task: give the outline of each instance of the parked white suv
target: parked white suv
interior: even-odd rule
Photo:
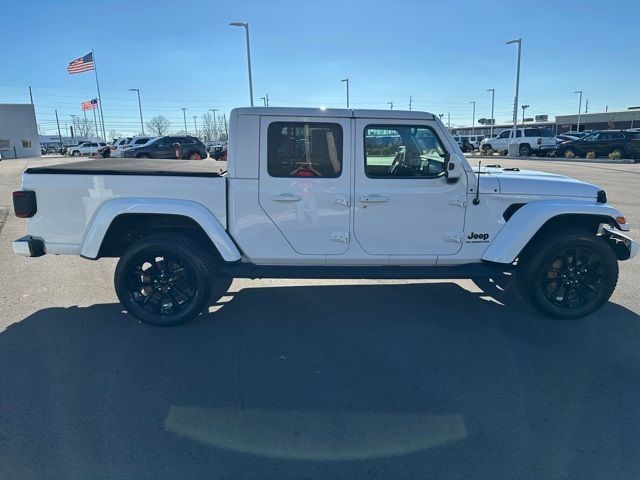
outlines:
[[[80,145],[68,148],[67,154],[73,156],[79,156],[96,155],[99,149],[107,145],[105,142],[84,142],[80,144]]]
[[[520,156],[527,156],[532,155],[542,156],[555,150],[556,146],[555,134],[551,128],[545,127],[526,127],[515,129],[515,137],[513,137],[514,129],[509,129],[503,131],[493,138],[486,138],[480,142],[480,149],[484,154],[489,150],[499,151],[498,150],[508,151],[509,145],[514,143],[518,145],[518,151]]]

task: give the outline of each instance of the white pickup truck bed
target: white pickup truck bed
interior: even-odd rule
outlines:
[[[82,249],[86,239],[97,228],[106,227],[94,221],[94,215],[108,203],[112,204],[120,198],[126,198],[143,207],[147,199],[162,199],[170,209],[175,201],[175,214],[183,213],[178,204],[190,201],[207,209],[226,229],[226,178],[219,173],[211,160],[194,161],[131,159],[115,159],[93,160],[58,165],[30,168],[23,173],[23,188],[38,190],[38,212],[29,221],[29,231],[32,236],[46,238],[46,252],[57,254],[83,254]],[[53,177],[48,182],[47,176]]]

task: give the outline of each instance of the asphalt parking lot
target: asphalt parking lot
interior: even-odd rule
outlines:
[[[640,258],[622,263],[619,284],[610,302],[596,314],[578,321],[557,321],[543,318],[520,301],[511,287],[502,293],[494,284],[465,281],[391,281],[235,280],[227,297],[206,316],[178,328],[152,328],[124,315],[112,289],[113,260],[86,261],[78,257],[47,256],[33,260],[11,254],[11,240],[25,234],[25,222],[12,216],[10,192],[19,186],[19,173],[28,165],[60,162],[50,159],[0,161],[0,478],[177,478],[256,479],[595,478],[636,479],[640,477],[640,303],[637,293]],[[494,159],[490,162],[564,174],[601,185],[634,226],[640,224],[640,164],[624,164]]]

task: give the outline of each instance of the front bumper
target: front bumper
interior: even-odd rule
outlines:
[[[42,256],[46,253],[44,244],[43,240],[35,238],[31,236],[24,236],[12,242],[13,252],[19,255],[30,257],[38,257]]]
[[[626,260],[632,258],[638,254],[638,243],[627,235],[612,227],[607,225],[603,225],[598,233],[611,245],[619,260]]]

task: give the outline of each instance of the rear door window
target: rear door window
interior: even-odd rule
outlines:
[[[273,122],[268,126],[267,141],[267,169],[270,176],[277,177],[285,177],[304,176],[334,178],[341,176],[343,161],[343,135],[342,128],[339,124],[314,122]]]

